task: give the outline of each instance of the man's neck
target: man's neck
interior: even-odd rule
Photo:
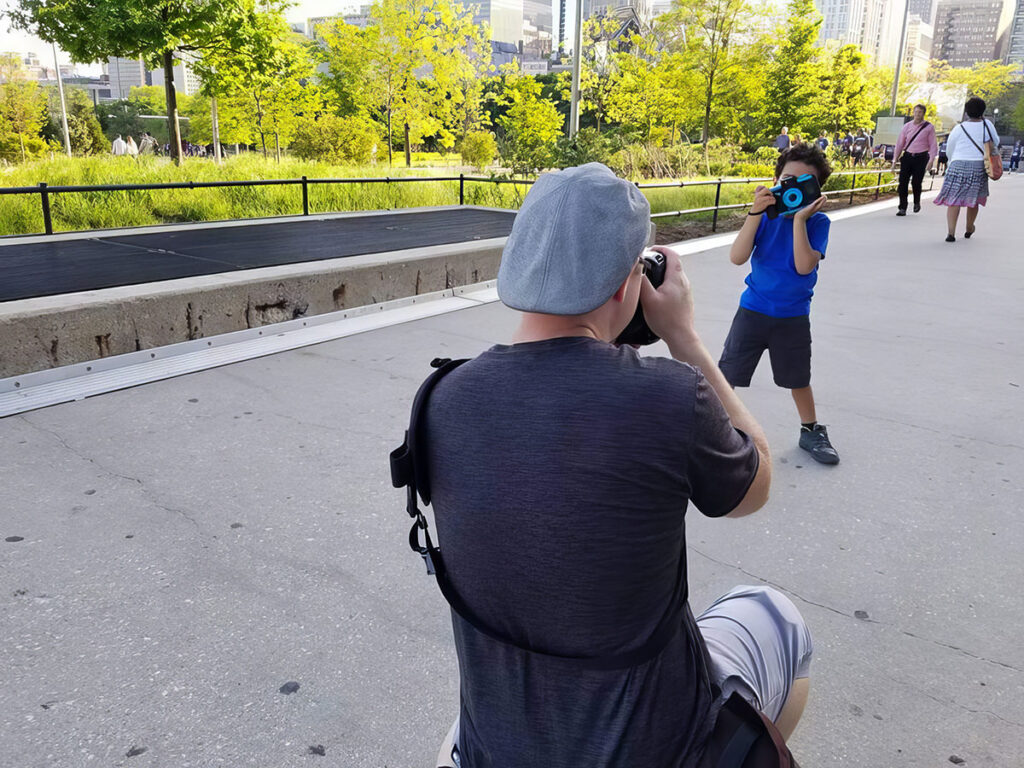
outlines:
[[[513,343],[534,342],[558,338],[581,337],[597,339],[602,339],[603,335],[601,331],[593,321],[587,318],[578,316],[561,316],[524,313],[521,323],[513,336]]]

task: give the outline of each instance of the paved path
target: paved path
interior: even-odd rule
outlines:
[[[434,355],[470,355],[508,337],[516,317],[499,305],[488,305],[0,421],[0,460],[4,505],[0,540],[0,642],[5,662],[0,695],[0,762],[14,766],[324,766],[409,768],[427,765],[456,710],[457,676],[445,606],[405,542],[407,523],[400,494],[390,488],[385,456],[401,434],[411,396]],[[891,211],[836,221],[814,308],[814,375],[821,411],[844,461],[833,469],[812,464],[797,448],[794,407],[763,367],[744,397],[769,432],[777,462],[772,500],[764,511],[743,520],[690,519],[691,595],[697,609],[737,582],[776,584],[793,597],[810,622],[816,643],[811,702],[792,745],[804,766],[943,766],[953,754],[972,766],[1019,766],[1024,749],[1024,528],[1020,524],[1024,470],[1024,270],[1020,242],[1024,178],[1001,180],[972,240],[945,244],[942,213],[929,204],[920,215],[897,219]],[[696,290],[700,327],[710,348],[720,350],[744,278],[719,249],[685,259]],[[291,680],[301,685],[291,696],[278,691]]]
[[[249,269],[507,236],[511,227],[515,212],[469,207],[447,209],[306,218],[280,222],[169,227],[140,234],[69,238],[8,239],[0,243],[0,302],[5,301]]]

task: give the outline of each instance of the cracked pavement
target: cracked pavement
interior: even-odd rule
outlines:
[[[516,316],[498,305],[488,305],[0,420],[0,475],[4,487],[0,534],[0,545],[0,636],[5,672],[0,690],[0,750],[4,764],[23,766],[293,766],[428,766],[455,712],[458,683],[446,606],[407,545],[403,495],[390,487],[386,453],[399,441],[417,383],[434,357],[471,355],[510,336]],[[933,207],[898,220],[890,210],[835,222],[812,309],[814,383],[820,415],[843,459],[837,467],[818,466],[797,448],[796,414],[788,394],[774,387],[766,360],[742,397],[769,434],[776,462],[772,499],[763,511],[738,521],[688,517],[691,599],[696,611],[737,583],[771,583],[791,596],[807,617],[815,640],[810,703],[791,745],[802,766],[940,766],[955,754],[969,766],[1018,766],[1024,749],[1024,532],[1018,519],[1023,506],[1024,269],[1019,236],[1024,179],[1010,175],[996,185],[972,240],[944,244],[943,212]],[[746,275],[718,249],[684,259],[695,291],[699,329],[714,355],[720,351]],[[279,689],[292,680],[301,686],[288,696]]]

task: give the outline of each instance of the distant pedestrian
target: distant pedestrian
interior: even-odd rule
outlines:
[[[126,153],[130,156],[137,157],[139,153],[139,149],[134,140],[132,136],[128,136],[126,143]]]
[[[949,134],[947,148],[949,167],[940,193],[933,203],[947,206],[947,242],[954,242],[957,222],[961,206],[967,208],[965,238],[969,238],[974,234],[976,227],[975,223],[981,206],[985,206],[989,195],[989,180],[985,166],[986,142],[992,142],[993,148],[999,148],[999,137],[993,124],[984,118],[985,102],[977,97],[973,97],[965,103],[966,119],[955,127]]]
[[[936,171],[941,173],[944,177],[948,164],[947,147],[947,140],[945,137],[942,142],[939,143],[938,148],[938,158],[936,166]]]
[[[828,149],[830,143],[825,131],[821,131],[817,140],[816,141],[817,146],[824,152]]]
[[[863,128],[859,128],[855,137],[853,138],[851,150],[851,155],[853,159],[853,166],[855,167],[862,162],[866,163],[866,159],[871,148],[870,144],[870,140]]]
[[[930,171],[938,155],[938,146],[934,126],[924,119],[926,108],[922,103],[913,108],[913,119],[905,124],[900,133],[892,162],[892,169],[895,170],[897,157],[900,164],[898,190],[899,202],[896,216],[906,216],[908,201],[908,186],[912,183],[914,199],[914,213],[920,212],[921,208],[922,183],[925,173]]]
[[[1017,140],[1011,152],[1010,159],[1009,170],[1012,172],[1017,172],[1022,153],[1022,145],[1021,140]]]
[[[774,142],[774,146],[780,153],[791,146],[790,138],[788,134],[789,130],[788,127],[782,127],[779,135]]]
[[[147,132],[144,132],[139,144],[139,151],[140,155],[152,154],[156,154],[158,149],[156,140]]]
[[[122,138],[119,133],[112,143],[111,151],[114,156],[124,156],[127,152],[128,145]]]

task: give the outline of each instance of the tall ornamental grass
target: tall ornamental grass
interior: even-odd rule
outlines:
[[[192,159],[179,168],[165,158],[94,157],[67,159],[63,156],[0,169],[0,187],[23,187],[45,182],[50,186],[105,185],[271,179],[378,178],[457,176],[460,168],[411,168],[381,166],[339,166],[288,159],[276,162],[252,153],[229,158],[220,166],[208,160]],[[49,195],[54,231],[88,230],[171,223],[267,217],[299,214],[303,211],[300,185],[168,190],[105,191]],[[309,213],[398,209],[415,207],[456,205],[459,201],[459,182],[309,184]],[[44,228],[39,194],[0,195],[0,236],[42,232]],[[644,189],[654,213],[713,206],[715,201],[715,185]],[[517,210],[529,186],[466,181],[465,204]],[[755,183],[723,184],[720,199],[722,205],[747,202],[752,198]],[[850,188],[851,176],[834,176],[825,188],[830,191]],[[658,221],[710,220],[711,212]],[[857,186],[874,185],[878,172],[858,177]],[[883,182],[892,178],[892,174],[882,173]]]

